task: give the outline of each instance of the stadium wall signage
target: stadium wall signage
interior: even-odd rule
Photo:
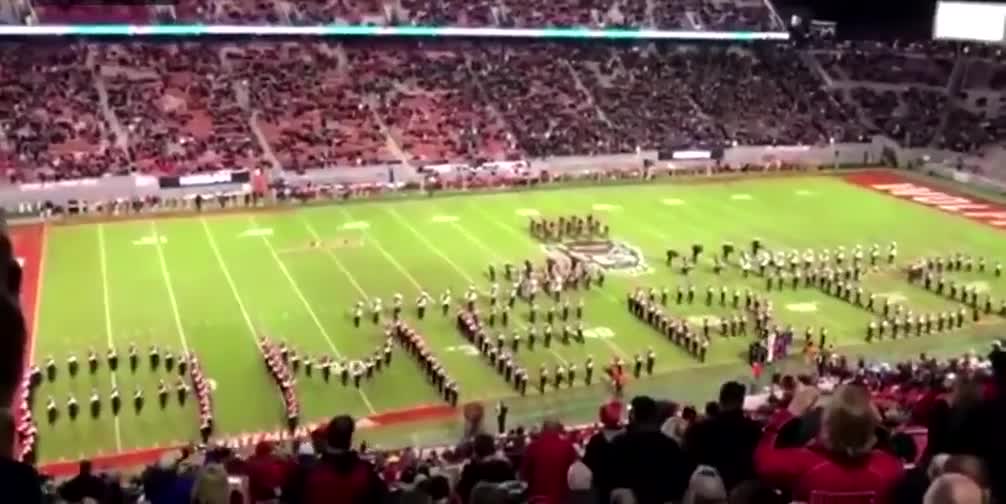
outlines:
[[[401,37],[474,37],[499,38],[591,39],[660,39],[738,41],[771,40],[782,41],[789,40],[789,32],[733,32],[711,31],[668,30],[585,29],[571,28],[487,28],[396,26],[391,27],[346,25],[286,26],[278,25],[209,25],[173,24],[161,25],[89,24],[85,25],[0,25],[0,36],[12,37],[67,36],[158,36],[178,37],[201,36],[320,36]]]
[[[204,173],[182,176],[173,176],[159,177],[158,181],[161,188],[171,188],[222,185],[222,184],[241,183],[246,183],[250,182],[250,173],[246,171],[217,171],[219,172]]]
[[[970,220],[1006,230],[1006,206],[981,199],[953,193],[887,172],[863,172],[843,177],[849,182],[905,200],[964,217]]]

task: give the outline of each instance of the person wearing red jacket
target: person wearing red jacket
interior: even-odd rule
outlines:
[[[254,454],[247,461],[245,469],[249,479],[249,488],[252,498],[256,501],[262,501],[277,498],[279,490],[285,486],[287,477],[290,471],[292,464],[287,460],[274,454],[272,444],[263,440],[256,445]]]
[[[544,504],[565,504],[569,490],[567,482],[568,468],[579,458],[572,442],[564,436],[561,424],[553,420],[546,420],[543,425],[542,431],[526,448],[520,472],[523,480],[527,482],[530,500]]]
[[[779,411],[769,422],[754,454],[755,469],[760,477],[770,483],[790,492],[793,500],[813,504],[833,502],[883,504],[891,503],[891,492],[903,473],[903,466],[894,456],[874,449],[879,415],[871,403],[868,391],[859,386],[845,385],[837,389],[823,410],[821,430],[816,440],[806,446],[793,448],[777,448],[776,444],[780,428],[792,418],[801,416],[816,405],[818,394],[816,389],[808,386],[799,390],[787,409]]]

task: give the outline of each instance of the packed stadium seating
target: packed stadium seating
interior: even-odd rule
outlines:
[[[22,43],[0,45],[3,101],[18,104],[0,112],[0,164],[12,181],[134,172],[180,173],[232,167],[282,167],[289,170],[407,162],[416,164],[634,152],[638,150],[761,144],[815,144],[868,140],[870,135],[883,134],[906,147],[934,147],[983,156],[1006,139],[1002,90],[1006,72],[1001,51],[943,43],[812,42],[796,47],[789,44],[722,46],[653,43],[636,45],[499,41],[488,42],[420,40],[378,41],[360,39],[337,42],[263,41],[124,43],[85,43],[25,51]],[[168,7],[123,7],[100,12],[89,7],[34,6],[42,21],[133,21],[257,23],[335,22],[483,26],[640,26],[711,30],[776,29],[780,25],[769,4],[747,0],[651,2],[641,0],[535,3],[518,0],[496,3],[407,0],[397,4],[373,0],[310,2],[261,0],[185,0]],[[49,97],[44,100],[20,100],[22,96]]]
[[[656,2],[644,0],[558,0],[547,2],[528,0],[509,0],[500,2],[445,0],[405,0],[398,2],[383,0],[179,0],[156,8],[126,2],[111,6],[67,3],[64,7],[55,2],[21,1],[41,23],[86,23],[109,22],[143,24],[160,23],[279,24],[303,25],[336,23],[343,24],[449,26],[480,27],[595,27],[655,28],[687,30],[723,30],[779,31],[783,28],[781,20],[768,4],[760,0],[677,0],[673,2]]]
[[[882,132],[911,145],[927,145],[935,141],[973,148],[999,139],[995,125],[962,127],[945,138],[940,132],[947,124],[968,123],[964,112],[948,113],[946,91],[908,86],[879,91],[860,81],[849,92],[830,90],[814,67],[801,61],[795,49],[786,46],[717,48],[658,44],[634,47],[551,43],[379,42],[361,40],[338,43],[272,42],[228,43],[92,43],[32,50],[28,61],[22,44],[4,44],[3,100],[14,105],[0,114],[4,135],[0,153],[19,168],[8,173],[13,180],[78,177],[131,171],[179,173],[233,167],[281,166],[288,169],[403,162],[426,163],[633,152],[637,150],[739,144],[809,144],[863,140],[871,132]]]

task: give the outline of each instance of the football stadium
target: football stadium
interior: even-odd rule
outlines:
[[[984,502],[963,495],[1002,498],[1006,301],[1006,175],[1002,113],[1006,5],[939,1],[930,33],[912,43],[840,39],[841,26],[765,0],[466,3],[449,0],[311,2],[222,0],[94,5],[13,0],[0,4],[0,202],[3,206],[4,334],[0,466],[14,502],[530,502],[707,502],[849,504]]]

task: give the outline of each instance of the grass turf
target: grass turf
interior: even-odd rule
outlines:
[[[588,339],[586,344],[522,350],[517,359],[536,377],[539,363],[575,362],[581,369],[587,354],[602,364],[618,353],[626,358],[653,346],[660,378],[631,384],[631,391],[648,391],[695,400],[708,398],[722,380],[744,376],[742,361],[749,339],[715,339],[704,366],[625,312],[624,295],[636,286],[675,286],[686,280],[663,265],[664,250],[703,243],[709,256],[726,240],[743,247],[757,236],[770,248],[815,248],[898,242],[901,263],[924,254],[963,252],[996,260],[1005,256],[1006,244],[998,230],[862,189],[828,176],[690,185],[665,184],[579,188],[334,205],[273,212],[49,227],[34,360],[40,365],[50,353],[59,363],[60,377],[40,388],[35,405],[42,462],[181,443],[198,437],[194,400],[183,407],[173,400],[163,411],[152,401],[160,375],[145,364],[148,345],[196,351],[216,386],[215,409],[218,432],[224,435],[275,429],[284,421],[279,393],[266,373],[253,340],[260,333],[285,341],[301,353],[363,358],[384,340],[382,329],[367,322],[353,329],[349,308],[360,298],[378,296],[388,305],[394,292],[405,295],[405,318],[422,332],[447,370],[461,384],[462,400],[508,396],[512,390],[478,357],[470,355],[450,316],[442,319],[436,305],[423,323],[414,319],[414,301],[421,288],[437,298],[448,287],[458,296],[472,283],[487,291],[486,265],[542,258],[542,247],[527,233],[527,210],[549,216],[594,213],[610,223],[613,237],[641,249],[653,271],[640,277],[609,275],[604,289],[584,292],[586,328],[608,328],[613,337]],[[957,332],[860,348],[869,314],[812,289],[771,292],[778,319],[797,328],[827,326],[834,345],[851,351],[890,355],[937,349],[957,351],[980,343],[1002,328],[996,316]],[[301,376],[297,386],[305,421],[318,420],[342,411],[359,416],[441,402],[411,361],[399,350],[391,367],[358,390]],[[526,419],[549,412],[589,419],[604,389],[580,387],[515,401],[515,414]],[[691,275],[698,292],[696,304],[669,307],[673,315],[700,316],[731,311],[703,305],[705,286],[748,287],[763,292],[762,279],[743,280],[735,269],[716,277],[707,263]],[[916,312],[950,310],[955,304],[908,284],[898,272],[880,272],[864,281],[866,289],[902,295]],[[440,421],[374,430],[370,439],[391,443],[442,439],[452,428]],[[117,384],[127,405],[116,419],[106,412],[94,420],[85,413],[92,386],[106,399],[111,385]],[[139,346],[143,363],[135,374],[122,365],[114,375],[105,368],[104,354],[110,343],[119,348],[121,359],[131,341]],[[85,407],[77,421],[45,422],[45,397],[53,394],[62,410],[71,391]],[[988,274],[981,278],[996,298],[1006,297],[1006,281]],[[102,357],[101,369],[93,376],[86,371],[86,351],[93,345]],[[134,388],[143,387],[149,402],[139,415],[128,403]],[[68,379],[64,360],[73,351],[85,366],[76,378]],[[516,326],[526,326],[527,305],[520,304]],[[784,306],[815,303],[815,311],[786,310]],[[309,247],[317,239],[327,246]]]

